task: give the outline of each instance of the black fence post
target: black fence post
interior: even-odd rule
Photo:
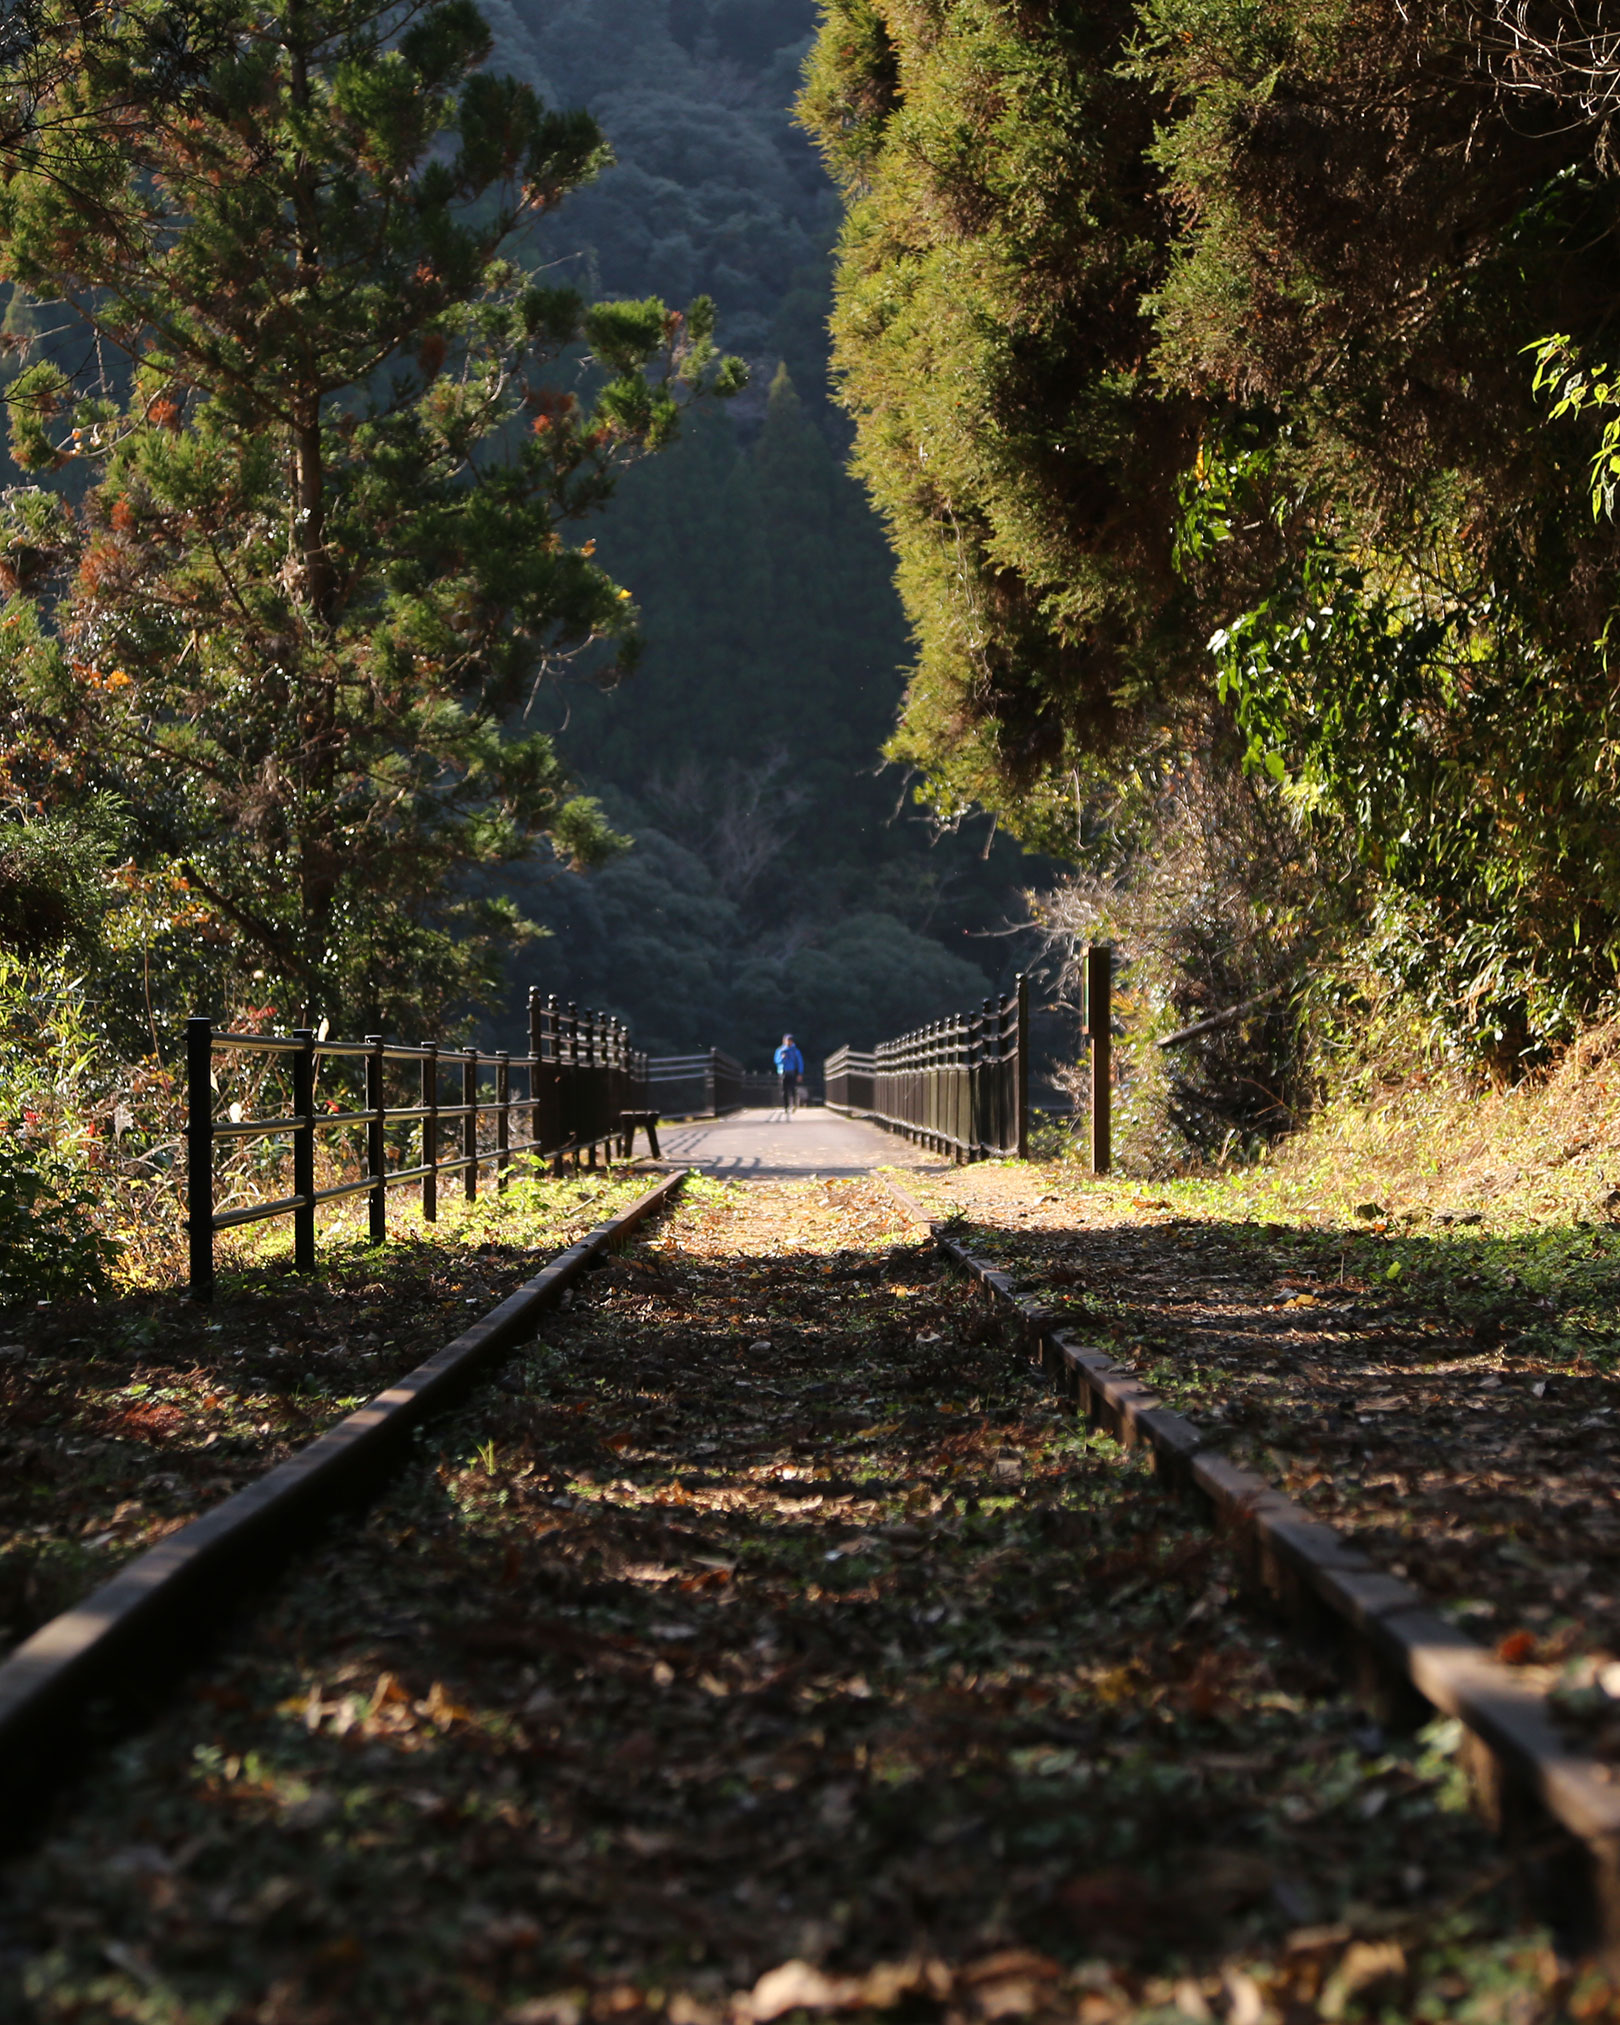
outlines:
[[[1088,945],[1085,960],[1085,993],[1086,1025],[1091,1044],[1091,1171],[1098,1176],[1109,1172],[1111,1165],[1111,1015],[1112,945]]]
[[[1016,977],[1016,1016],[1015,1039],[1016,1053],[1014,1095],[1016,1110],[1016,1158],[1028,1160],[1029,1009],[1027,976],[1021,972]]]
[[[386,1198],[385,1078],[384,1035],[376,1034],[365,1037],[370,1052],[366,1059],[366,1108],[373,1114],[367,1126],[368,1170],[374,1184],[369,1192],[369,1242],[375,1246],[387,1243]]]
[[[464,1170],[464,1192],[466,1200],[475,1201],[477,1192],[478,1116],[478,1050],[469,1047],[462,1073],[462,1100],[467,1113],[463,1121],[462,1152],[467,1164]]]
[[[603,1015],[596,1011],[586,1010],[586,1059],[587,1075],[583,1087],[586,1109],[586,1126],[589,1136],[587,1167],[594,1172],[597,1166],[597,1134],[600,1124],[600,1058],[599,1045]]]
[[[579,1102],[580,1082],[578,1071],[581,1058],[579,1013],[576,1002],[568,1001],[566,1007],[565,1029],[568,1041],[568,1052],[565,1060],[561,1046],[559,1050],[560,1093],[565,1130],[564,1147],[571,1152],[574,1171],[578,1172],[581,1166],[578,1140],[579,1130]]]
[[[566,1171],[565,1148],[568,1135],[564,1057],[565,1043],[565,1021],[557,995],[549,993],[541,1012],[543,1034],[549,1036],[550,1066],[543,1072],[542,1079],[547,1105],[547,1131],[543,1151],[550,1152],[552,1159],[551,1172],[555,1178],[561,1178]]]
[[[497,1191],[505,1191],[510,1161],[510,1056],[508,1050],[497,1051],[496,1062],[496,1103]]]
[[[295,1121],[293,1135],[293,1191],[298,1203],[294,1211],[294,1269],[311,1272],[315,1266],[316,1219],[314,1198],[315,1178],[315,1030],[294,1028],[292,1038],[300,1044],[292,1059],[292,1105]]]
[[[967,1136],[968,1141],[967,1160],[974,1162],[987,1157],[992,1147],[1004,1144],[1002,1125],[1003,1108],[1001,1100],[1002,1064],[1001,1004],[999,998],[986,998],[976,1019],[976,1045],[972,1053],[979,1069],[974,1079],[976,1099]]]
[[[208,1016],[191,1016],[186,1022],[187,1096],[187,1208],[190,1298],[200,1302],[210,1301],[213,1293],[213,1143],[212,1021]]]
[[[538,987],[530,986],[528,998],[529,1049],[528,1063],[529,1133],[531,1160],[541,1151],[544,1137],[543,1117],[542,1032],[544,1005]]]
[[[435,1222],[437,1215],[437,1166],[439,1155],[438,1085],[439,1076],[437,1043],[424,1046],[421,1067],[421,1105],[424,1110],[421,1134],[421,1163],[425,1169],[422,1179],[422,1212],[425,1222]]]

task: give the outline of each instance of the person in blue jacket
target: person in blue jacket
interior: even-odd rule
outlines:
[[[797,1104],[799,1084],[805,1070],[804,1057],[789,1032],[783,1036],[782,1044],[775,1050],[774,1063],[781,1080],[782,1104],[785,1116],[790,1116]]]

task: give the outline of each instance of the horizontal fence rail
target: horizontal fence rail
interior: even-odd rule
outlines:
[[[395,1043],[377,1034],[356,1042],[329,1039],[308,1028],[284,1035],[220,1032],[206,1015],[187,1020],[188,1234],[191,1296],[206,1301],[212,1294],[214,1237],[222,1230],[267,1219],[293,1217],[295,1268],[313,1270],[318,1205],[367,1193],[372,1243],[385,1242],[387,1189],[419,1181],[423,1217],[436,1221],[439,1177],[461,1174],[466,1200],[476,1199],[479,1169],[493,1165],[500,1188],[515,1157],[586,1160],[594,1168],[599,1150],[629,1157],[636,1123],[652,1126],[646,1058],[630,1048],[625,1023],[530,991],[528,1056]],[[220,1141],[279,1138],[291,1143],[292,1194],[219,1211],[215,1206],[214,1148]],[[245,1119],[238,1104],[217,1117],[216,1054],[280,1057],[291,1089],[285,1115]],[[360,1178],[317,1189],[315,1176],[318,1133],[364,1127],[365,1171]],[[316,1104],[318,1072],[323,1061],[363,1063],[364,1105]],[[416,1154],[389,1164],[389,1132],[411,1127]],[[388,1072],[403,1067],[415,1100],[389,1100]],[[459,1071],[453,1096],[445,1098],[445,1073]],[[513,1095],[513,1072],[523,1081],[522,1093]]]
[[[647,1067],[649,1096],[664,1115],[718,1115],[747,1106],[772,1104],[779,1100],[780,1080],[768,1074],[746,1070],[723,1050],[711,1049],[691,1055],[648,1058]]]
[[[825,1059],[826,1106],[852,1116],[863,1117],[959,1161],[1026,1156],[1028,1104],[1028,983],[1021,974],[1010,996],[985,1000],[980,1010],[958,1014],[863,1052],[844,1047]]]

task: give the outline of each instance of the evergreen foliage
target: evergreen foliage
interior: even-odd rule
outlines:
[[[859,425],[857,464],[888,524],[918,656],[893,754],[926,768],[941,807],[991,806],[1021,835],[1053,845],[1073,831],[1072,769],[1154,721],[1184,679],[1188,657],[1172,624],[1177,601],[1164,496],[1193,443],[1186,415],[1152,381],[1143,351],[1142,302],[1163,276],[1163,219],[1143,156],[1152,139],[1152,99],[1119,71],[1136,18],[1127,4],[1022,11],[978,0],[943,8],[830,0],[801,106],[847,196],[834,324],[834,362]]]
[[[530,281],[506,256],[514,235],[602,165],[601,135],[584,114],[548,112],[525,83],[485,72],[490,33],[468,1],[299,0],[283,9],[234,0],[202,21],[138,7],[107,21],[37,101],[37,125],[0,197],[0,264],[33,295],[65,298],[124,369],[87,393],[48,358],[31,363],[10,387],[14,461],[45,479],[94,467],[75,487],[13,489],[0,516],[0,563],[11,595],[0,621],[0,675],[13,791],[51,810],[106,787],[128,807],[140,869],[175,868],[199,905],[189,922],[238,979],[250,967],[286,1007],[350,1024],[432,1027],[469,994],[488,994],[520,925],[510,905],[466,896],[467,872],[523,857],[543,835],[568,858],[590,863],[615,846],[593,803],[574,795],[551,739],[514,723],[541,672],[559,656],[603,642],[626,662],[635,648],[631,597],[561,529],[607,499],[617,462],[672,440],[685,397],[741,384],[741,367],[715,357],[708,300],[675,313],[653,298],[600,303]],[[72,42],[78,16],[45,11],[39,46]]]
[[[1145,10],[1147,60],[1177,109],[1155,151],[1185,225],[1154,309],[1161,371],[1210,405],[1202,461],[1188,477],[1188,574],[1221,624],[1213,640],[1222,683],[1255,752],[1301,809],[1347,836],[1367,870],[1370,915],[1383,964],[1465,1028],[1503,1072],[1598,1001],[1620,967],[1620,861],[1610,817],[1617,723],[1605,640],[1614,599],[1616,534],[1589,515],[1582,431],[1539,413],[1531,353],[1553,327],[1589,341],[1606,327],[1613,295],[1589,249],[1612,239],[1620,214],[1593,125],[1556,91],[1505,95],[1490,20],[1453,6],[1424,10],[1283,7],[1245,20],[1237,8],[1155,0]]]
[[[496,0],[487,10],[503,66],[526,78],[548,103],[588,105],[612,144],[618,165],[535,231],[535,243],[588,291],[637,296],[654,290],[679,301],[702,291],[723,306],[728,342],[769,375],[784,357],[804,396],[820,403],[825,370],[825,257],[837,225],[836,197],[790,110],[814,24],[814,0]]]
[[[860,468],[887,518],[919,651],[896,749],[925,765],[942,803],[976,797],[1033,836],[1051,835],[1063,793],[1142,808],[1183,751],[1247,753],[1322,856],[1326,911],[1506,1072],[1613,988],[1620,961],[1620,856],[1609,819],[1617,735],[1607,639],[1615,591],[1616,531],[1588,508],[1591,460],[1606,449],[1576,405],[1538,406],[1534,358],[1556,333],[1571,371],[1604,358],[1612,292],[1602,257],[1618,222],[1600,93],[1515,55],[1507,15],[1488,8],[1183,0],[1030,9],[980,0],[828,0],[801,110],[845,190],[835,356],[858,429]]]

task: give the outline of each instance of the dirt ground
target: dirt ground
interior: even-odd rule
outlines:
[[[1556,1690],[1565,1722],[1589,1750],[1620,1758],[1620,1708],[1592,1684],[1620,1651],[1620,1392],[1610,1314],[1582,1315],[1582,1297],[1601,1311],[1602,1290],[1571,1289],[1567,1253],[1574,1246],[1588,1275],[1613,1277],[1620,1240],[1608,1227],[1516,1238],[1477,1233],[1470,1224],[1419,1230],[1390,1225],[1377,1210],[1347,1228],[1261,1218],[1218,1195],[1092,1183],[1064,1168],[988,1164],[904,1176],[906,1187],[1043,1300],[1222,1442],[1228,1451],[1354,1539],[1382,1567],[1411,1579],[1472,1635]]]
[[[1015,1346],[1004,1319],[933,1253],[878,1182],[726,1186],[700,1181],[458,1413],[433,1427],[394,1486],[285,1581],[157,1726],[117,1748],[61,1806],[40,1848],[6,1874],[0,1921],[0,2018],[180,2025],[325,2025],[374,2019],[750,2025],[789,2015],[978,2021],[1375,2018],[1531,2021],[1612,2014],[1605,1984],[1571,1985],[1525,1903],[1520,1872],[1466,1812],[1453,1725],[1408,1740],[1380,1735],[1307,1652],[1240,1602],[1217,1542],[1157,1490],[1141,1462],[1077,1424]],[[1026,1220],[1010,1195],[987,1227],[1012,1235]]]

